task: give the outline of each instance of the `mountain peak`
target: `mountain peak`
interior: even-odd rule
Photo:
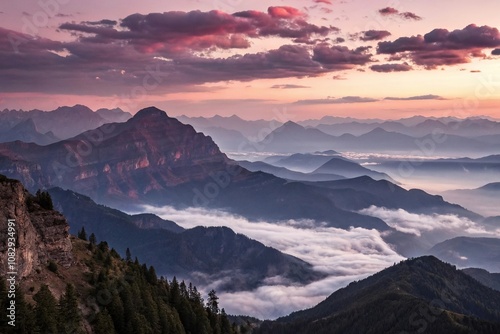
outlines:
[[[136,113],[132,119],[138,119],[146,117],[165,117],[169,118],[165,111],[159,109],[153,106],[142,109]]]
[[[88,107],[84,105],[78,104],[75,105],[71,107],[69,106],[62,106],[57,108],[54,112],[63,112],[68,113],[66,112],[81,113],[89,113],[93,114],[93,110]]]
[[[282,128],[285,129],[304,129],[304,127],[292,121],[288,121],[282,125]]]

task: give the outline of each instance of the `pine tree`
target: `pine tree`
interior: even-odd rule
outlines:
[[[82,228],[78,233],[78,238],[82,240],[87,241],[87,235],[84,227],[82,227]]]
[[[90,233],[92,234],[89,237],[89,249],[92,250],[95,248],[96,242],[97,242],[96,237],[94,233]]]
[[[59,304],[59,327],[61,333],[72,333],[80,328],[82,318],[79,311],[78,306],[78,297],[75,290],[74,286],[71,284],[67,284],[66,287],[65,294],[61,298]]]
[[[210,311],[210,312],[214,314],[218,314],[219,312],[218,299],[219,299],[217,295],[216,294],[215,290],[212,289],[209,293],[208,296],[207,307]]]
[[[40,206],[45,209],[49,210],[53,210],[53,202],[51,197],[49,193],[45,191],[38,190],[36,193],[36,199]]]
[[[221,310],[220,319],[221,333],[224,334],[229,334],[233,333],[233,331],[230,323],[224,308]]]
[[[104,310],[98,313],[96,317],[94,328],[94,330],[95,334],[113,334],[115,333],[115,329],[113,323],[113,321],[111,317],[106,309],[104,309]]]
[[[35,314],[36,312],[36,324],[39,332],[44,333],[57,333],[57,304],[56,300],[50,291],[47,285],[42,285],[38,293],[34,295],[33,299],[36,301]]]
[[[34,327],[36,327],[36,323],[35,316],[33,308],[30,304],[26,302],[24,295],[21,289],[17,288],[16,291],[16,330],[18,334],[31,334]]]
[[[131,262],[131,252],[129,248],[127,248],[126,251],[126,260],[127,262]]]

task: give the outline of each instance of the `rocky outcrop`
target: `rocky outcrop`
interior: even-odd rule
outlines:
[[[71,244],[68,231],[69,227],[67,221],[59,212],[42,208],[37,202],[35,197],[29,194],[19,181],[8,179],[0,174],[0,277],[9,271],[8,264],[8,225],[9,219],[15,221],[16,255],[16,268],[18,278],[27,277],[37,269],[46,265],[49,261],[53,261],[65,267],[71,266],[72,259]]]
[[[46,146],[21,143],[5,143],[0,145],[0,157],[4,156],[3,163],[0,158],[0,171],[5,170],[7,176],[28,181],[30,190],[57,186],[71,189],[91,197],[102,203],[119,203],[125,200],[140,202],[152,197],[169,192],[169,188],[189,182],[206,180],[213,173],[226,170],[232,163],[219,149],[211,138],[195,131],[192,126],[183,124],[176,119],[168,116],[164,111],[151,107],[140,111],[125,123],[106,124],[96,129],[82,133],[76,137]],[[13,161],[22,161],[29,162],[39,167],[45,179],[35,179],[33,171],[31,179],[11,167]]]

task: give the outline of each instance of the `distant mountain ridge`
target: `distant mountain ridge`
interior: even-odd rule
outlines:
[[[436,245],[429,250],[428,253],[437,257],[444,261],[454,264],[462,268],[471,267],[483,268],[484,269],[494,273],[500,273],[500,238],[489,238],[481,237],[477,238],[469,237],[458,237],[448,240],[446,240]]]
[[[42,145],[50,144],[60,139],[67,139],[88,130],[96,128],[106,123],[123,122],[129,119],[132,115],[118,108],[112,109],[100,109],[94,112],[89,108],[83,105],[76,105],[71,107],[67,106],[61,107],[51,111],[31,110],[32,111],[12,110],[4,110],[0,112],[1,131],[6,131],[13,128],[21,123],[31,120],[36,130],[40,134],[49,134],[49,136],[40,138],[34,137],[30,141]],[[27,141],[22,138],[17,138],[13,136],[10,141],[8,137],[0,139],[3,142],[18,140]]]
[[[340,228],[361,227],[385,231],[390,228],[379,218],[363,215],[341,207],[349,203],[365,203],[365,208],[380,202],[377,196],[356,191],[330,188],[324,184],[293,182],[260,172],[251,172],[239,166],[222,153],[212,139],[154,107],[142,109],[125,123],[110,123],[75,137],[46,146],[16,142],[0,144],[0,172],[21,180],[31,189],[61,187],[87,195],[99,203],[129,210],[135,206],[146,204],[159,206],[170,205],[180,208],[199,206],[225,210],[253,220],[279,221],[308,219]],[[435,210],[469,216],[473,214],[423,192],[410,192],[420,210]],[[389,192],[388,200],[395,196]],[[385,185],[388,190],[392,189],[390,185]]]
[[[484,285],[498,291],[500,291],[500,273],[491,273],[483,269],[477,268],[466,268],[461,270],[463,271],[463,272],[472,277]]]

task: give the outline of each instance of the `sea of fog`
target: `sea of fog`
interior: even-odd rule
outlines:
[[[190,208],[183,210],[177,210],[171,207],[159,207],[145,206],[143,211],[155,214],[165,219],[171,220],[186,228],[198,226],[226,226],[266,245],[309,262],[318,270],[329,274],[326,278],[304,286],[294,286],[278,285],[275,281],[251,291],[233,292],[219,292],[221,304],[229,314],[244,314],[263,319],[274,319],[298,310],[314,306],[335,291],[353,281],[362,279],[404,259],[387,244],[379,231],[361,228],[353,228],[346,230],[330,227],[310,221],[299,221],[291,220],[274,223],[263,221],[250,221],[245,218],[220,211],[201,208]],[[481,226],[469,220],[447,215],[418,215],[409,213],[403,210],[389,210],[382,208],[370,207],[359,213],[379,217],[401,232],[417,235],[423,238],[440,233],[450,236],[458,235],[493,236],[491,231],[486,232]],[[219,282],[213,282],[210,286],[200,287],[204,293],[217,286]],[[500,230],[495,233],[500,236]]]

